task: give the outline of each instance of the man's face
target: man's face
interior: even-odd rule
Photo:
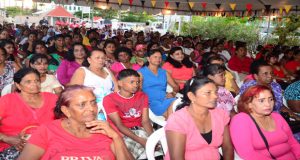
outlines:
[[[271,66],[263,66],[259,67],[259,69],[258,74],[256,74],[254,75],[256,80],[261,84],[265,85],[269,85],[273,80],[273,71]]]

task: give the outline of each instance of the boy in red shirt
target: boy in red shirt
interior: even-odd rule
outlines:
[[[138,91],[140,84],[140,78],[139,74],[135,70],[129,69],[125,69],[120,72],[118,76],[118,85],[120,88],[119,92],[112,93],[104,98],[103,105],[107,114],[108,118],[119,130],[125,136],[123,138],[128,149],[133,155],[135,159],[139,159],[141,157],[145,157],[145,148],[147,137],[151,135],[153,131],[153,129],[149,119],[148,106],[148,99],[147,95],[142,92]]]

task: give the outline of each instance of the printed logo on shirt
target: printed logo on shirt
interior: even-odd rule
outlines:
[[[124,118],[129,118],[133,117],[136,118],[141,117],[141,111],[136,112],[138,111],[134,108],[130,108],[129,111],[130,112],[124,113],[124,117],[123,115]]]
[[[104,159],[99,156],[84,157],[83,156],[79,157],[75,156],[61,156],[61,160],[106,160]]]

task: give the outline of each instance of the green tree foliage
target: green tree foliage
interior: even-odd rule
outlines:
[[[280,23],[278,23],[276,28],[273,33],[278,36],[278,44],[285,45],[300,45],[299,39],[300,35],[300,15],[299,15],[292,14],[284,18],[283,19]]]
[[[258,23],[254,21],[250,22],[249,23],[247,18],[227,17],[207,17],[193,16],[192,18],[192,22],[187,22],[183,23],[182,28],[182,32],[179,34],[186,35],[201,35],[206,38],[226,38],[229,40],[240,41],[244,41],[248,43],[248,44],[252,44],[257,42],[259,38],[259,30]]]
[[[151,15],[149,15],[145,12],[129,12],[125,13],[122,13],[122,15],[120,15],[120,20],[123,22],[142,22],[153,21],[151,22],[155,21],[155,18]]]
[[[5,9],[9,16],[14,17],[18,15],[28,15],[32,14],[33,10],[25,9],[21,10],[23,9],[19,7],[6,7]]]

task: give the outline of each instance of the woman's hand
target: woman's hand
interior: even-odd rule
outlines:
[[[113,139],[119,137],[118,133],[110,126],[108,122],[99,120],[93,120],[95,121],[87,122],[86,123],[86,127],[90,128],[91,126],[90,133],[100,133],[105,135]]]
[[[12,146],[14,146],[17,150],[22,151],[26,143],[26,140],[21,138],[21,136],[5,136],[5,138],[3,138],[3,142],[4,142],[11,145]]]

